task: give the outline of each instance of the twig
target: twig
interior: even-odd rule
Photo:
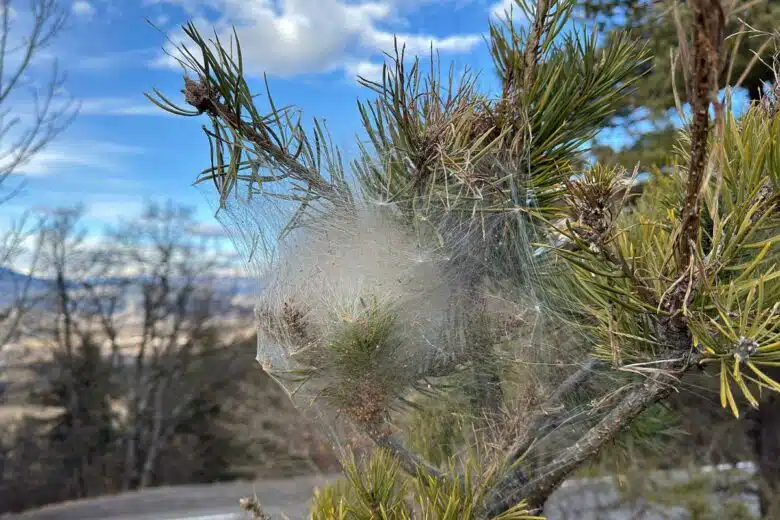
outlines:
[[[259,501],[256,496],[239,499],[241,500],[239,502],[241,508],[246,511],[252,515],[253,520],[271,520],[271,517],[264,513]]]
[[[546,23],[550,7],[550,0],[539,0],[536,4],[536,12],[534,18],[534,25],[527,41],[523,58],[524,64],[522,88],[526,91],[531,87],[535,76],[538,65],[541,39]]]
[[[510,461],[517,461],[530,447],[537,438],[545,436],[550,431],[556,427],[562,409],[558,405],[571,393],[591,377],[595,370],[606,365],[604,361],[593,358],[585,363],[581,368],[567,378],[563,383],[559,385],[553,393],[543,404],[540,411],[532,417],[524,435],[513,444],[510,450]]]

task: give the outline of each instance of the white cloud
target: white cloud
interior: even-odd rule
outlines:
[[[492,17],[503,19],[505,17],[505,12],[509,12],[510,10],[514,13],[518,10],[515,4],[515,0],[500,0],[490,6],[489,10]]]
[[[93,174],[94,170],[111,171],[119,171],[123,162],[123,156],[130,154],[136,154],[142,152],[140,148],[127,146],[109,142],[89,140],[71,141],[64,140],[54,142],[47,147],[39,151],[25,164],[18,166],[15,170],[15,174],[26,176],[47,176],[67,170],[83,168],[85,174]]]
[[[397,39],[399,49],[405,45],[406,52],[412,54],[426,54],[430,52],[432,45],[434,50],[454,52],[468,52],[482,40],[479,35],[459,35],[442,38],[437,38],[425,35],[401,34],[396,35],[382,31],[372,30],[363,35],[367,44],[379,50],[388,51],[394,48],[394,39]]]
[[[86,18],[91,18],[96,12],[96,8],[86,0],[75,0],[72,5],[72,12],[78,16],[82,16]]]
[[[349,63],[345,66],[345,74],[351,79],[355,79],[359,76],[371,81],[380,82],[382,78],[383,65],[367,61],[361,61]]]
[[[517,4],[516,0],[500,0],[490,6],[489,11],[492,18],[504,21],[508,12],[511,16],[513,21],[522,25],[528,23],[529,19],[527,13]]]
[[[278,9],[268,0],[147,0],[147,3],[177,4],[186,10],[205,37],[211,36],[213,27],[222,41],[228,43],[233,24],[240,40],[246,72],[255,76],[265,72],[279,76],[287,76],[343,70],[393,49],[393,32],[385,29],[387,25],[398,24],[400,14],[393,0],[357,0],[282,0]],[[427,53],[431,46],[444,52],[468,52],[482,41],[478,34],[452,34],[441,36],[426,34],[402,33],[397,35],[399,44],[406,44],[408,53]],[[178,63],[169,56],[163,55],[152,61],[154,65],[179,68]],[[186,44],[192,51],[192,44],[178,31],[170,36],[173,42]],[[222,13],[216,20],[208,19],[205,14],[207,7],[210,12]],[[167,47],[168,51],[177,56],[173,48]]]

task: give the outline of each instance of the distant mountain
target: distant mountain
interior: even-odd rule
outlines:
[[[10,300],[16,294],[17,288],[22,288],[27,281],[27,276],[8,268],[0,267],[0,303]],[[51,284],[52,281],[36,277],[31,277],[29,281],[29,290],[34,293],[38,293],[47,290]]]
[[[260,288],[256,280],[248,277],[222,276],[209,276],[202,279],[203,284],[212,286],[220,297],[229,298],[235,296],[251,296]],[[27,283],[28,276],[8,268],[0,267],[0,305],[9,303],[14,297],[17,291]],[[55,280],[38,277],[31,277],[29,281],[29,289],[31,294],[39,294],[50,289]],[[127,278],[113,277],[95,278],[88,281],[93,285],[107,287],[120,285],[126,282]],[[143,281],[144,278],[151,279],[151,277],[136,277],[135,282]],[[178,281],[174,278],[170,281],[174,284]],[[67,284],[75,286],[75,281]]]

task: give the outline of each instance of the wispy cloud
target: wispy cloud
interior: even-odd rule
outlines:
[[[75,15],[89,19],[93,17],[96,12],[95,7],[86,0],[75,0],[72,5],[72,11]]]
[[[156,26],[161,27],[165,25],[167,25],[170,20],[168,16],[164,14],[159,14],[161,15],[156,16],[153,21]]]
[[[385,31],[371,30],[361,35],[364,42],[367,47],[383,51],[390,51],[393,47],[397,38],[399,46],[404,45],[410,54],[420,54],[430,52],[431,46],[436,50],[444,52],[456,52],[461,53],[470,51],[483,39],[478,35],[456,35],[439,38],[428,35],[406,34],[393,34]]]
[[[80,101],[80,105],[79,114],[86,116],[157,116],[170,117],[172,114],[161,109],[143,97],[135,98],[111,97],[104,97],[102,98],[84,99]]]
[[[69,68],[87,71],[102,72],[109,70],[122,69],[129,67],[146,67],[146,63],[156,55],[160,50],[156,48],[146,48],[142,49],[134,49],[110,52],[98,55],[88,56],[81,56],[68,60]]]
[[[38,152],[26,163],[16,168],[15,174],[34,177],[50,176],[64,171],[82,168],[88,173],[92,173],[96,170],[105,171],[120,171],[122,162],[121,157],[143,152],[140,148],[108,142],[91,140],[62,140],[54,143]]]
[[[192,231],[194,235],[206,238],[228,238],[228,235],[222,225],[214,222],[199,222]]]
[[[99,221],[108,222],[114,221],[118,218],[135,218],[141,214],[145,206],[146,202],[137,198],[124,198],[120,196],[113,196],[109,199],[99,200],[93,200],[87,203],[85,209],[85,216]]]

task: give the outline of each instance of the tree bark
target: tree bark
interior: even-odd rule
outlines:
[[[149,439],[145,458],[141,468],[138,489],[145,489],[152,483],[152,479],[157,459],[161,448],[163,427],[164,413],[163,407],[164,387],[164,383],[158,383],[155,392],[153,418],[153,424]]]

